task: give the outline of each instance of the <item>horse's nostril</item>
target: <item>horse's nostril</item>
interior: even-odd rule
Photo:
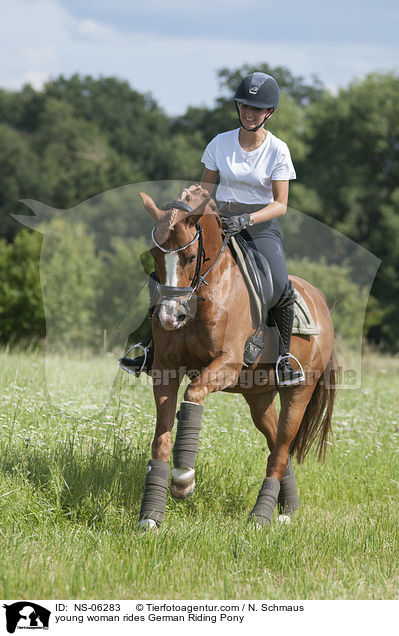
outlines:
[[[184,321],[186,317],[186,315],[184,314],[179,314],[177,317],[177,321],[180,323]]]

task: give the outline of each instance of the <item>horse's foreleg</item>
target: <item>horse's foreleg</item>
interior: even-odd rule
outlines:
[[[159,526],[165,514],[170,466],[168,462],[172,448],[171,437],[171,430],[173,426],[176,409],[177,396],[179,381],[175,379],[169,381],[167,385],[153,385],[157,414],[156,427],[152,445],[152,458],[148,463],[144,490],[139,519],[139,528],[145,529],[149,527]]]
[[[172,472],[171,491],[172,496],[179,499],[185,498],[189,496],[194,492],[195,484],[195,473],[194,468],[196,457],[198,452],[203,406],[189,401],[183,401],[180,406],[180,410],[177,416],[178,423],[176,437],[173,452],[174,468]]]
[[[209,393],[219,390],[236,383],[240,369],[239,365],[229,365],[226,357],[222,356],[215,360],[195,378],[187,388],[179,411],[177,433],[173,453],[175,467],[172,473],[171,494],[176,498],[186,498],[193,493],[195,486],[195,473],[194,469],[195,461],[198,450],[204,399]]]
[[[240,354],[223,354],[214,360],[205,368],[196,377],[188,386],[184,395],[184,400],[202,405],[207,395],[213,392],[219,391],[232,386],[235,386],[238,381],[240,373],[242,367],[242,363],[233,362],[233,360],[240,360]]]

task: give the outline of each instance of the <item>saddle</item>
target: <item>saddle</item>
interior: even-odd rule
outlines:
[[[230,238],[229,247],[245,281],[249,294],[251,306],[251,312],[255,333],[249,337],[245,345],[243,362],[244,368],[252,365],[262,352],[265,346],[266,329],[274,324],[268,320],[268,308],[273,295],[273,283],[269,263],[264,256],[252,248],[238,234]],[[292,335],[317,335],[319,331],[304,299],[295,288],[295,299],[294,304],[295,314]]]

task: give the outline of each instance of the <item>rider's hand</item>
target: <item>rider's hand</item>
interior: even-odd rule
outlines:
[[[236,215],[229,217],[222,217],[222,226],[226,234],[233,235],[238,233],[246,227],[250,221],[250,214],[244,213],[245,214]]]

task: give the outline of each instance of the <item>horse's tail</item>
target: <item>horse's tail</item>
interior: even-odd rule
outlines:
[[[336,394],[338,382],[338,365],[334,350],[324,372],[320,377],[316,385],[303,417],[298,431],[290,449],[291,453],[296,455],[297,461],[301,463],[312,445],[318,437],[317,450],[319,460],[324,460],[326,451],[326,443],[331,432],[331,424],[334,402]]]

